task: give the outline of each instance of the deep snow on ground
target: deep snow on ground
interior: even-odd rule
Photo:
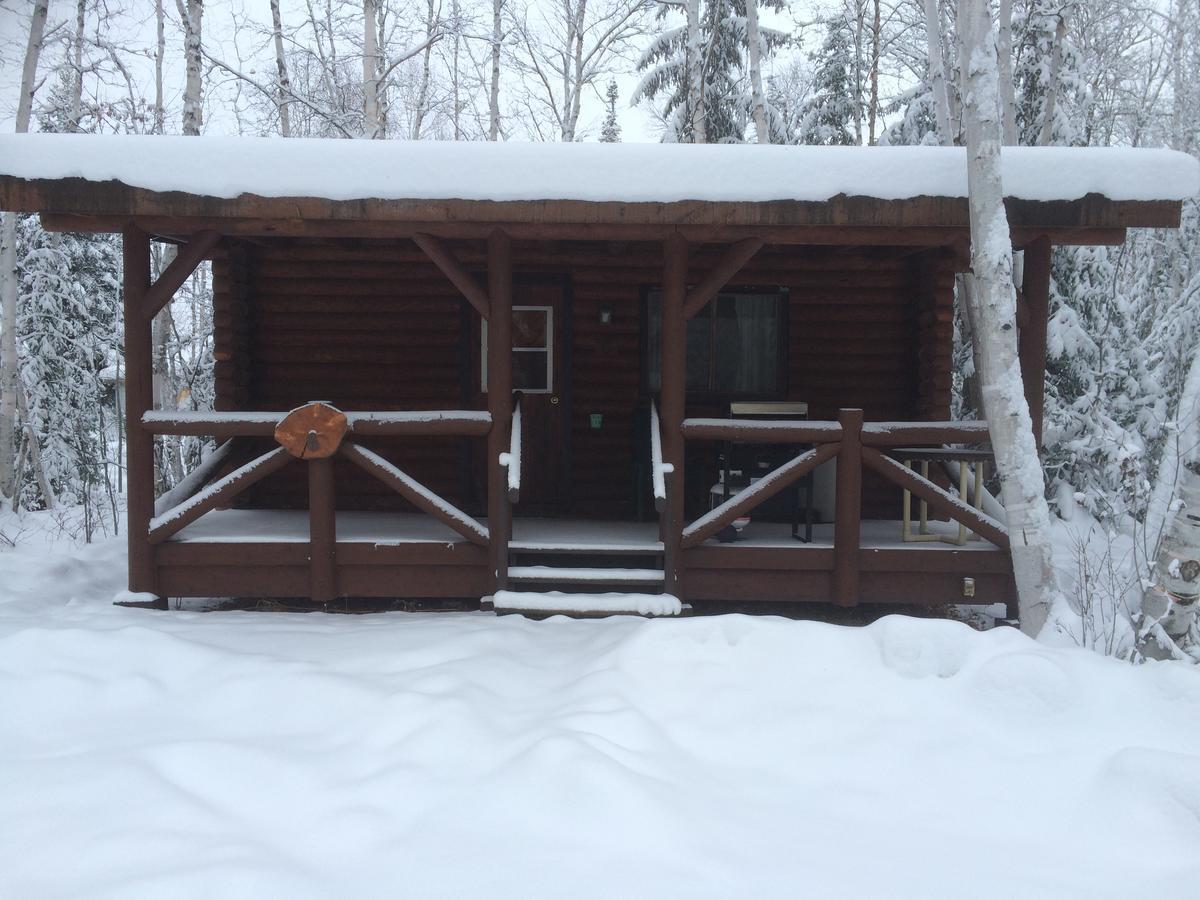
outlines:
[[[1007,628],[979,634],[958,623],[890,617],[864,628],[741,616],[663,620],[531,621],[478,614],[345,615],[127,610],[109,605],[123,582],[121,541],[75,548],[35,536],[0,554],[0,896],[18,898],[594,897],[1049,898],[1200,898],[1200,676],[1184,663],[1131,666],[1086,651],[1042,646]]]

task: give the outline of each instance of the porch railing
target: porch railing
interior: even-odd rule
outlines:
[[[333,456],[344,458],[385,484],[418,509],[432,516],[473,544],[488,547],[491,539],[488,527],[356,440],[362,437],[443,435],[477,437],[488,435],[493,423],[487,411],[343,412],[327,404],[315,401],[290,412],[146,412],[142,418],[142,429],[152,435],[194,435],[226,438],[225,442],[173,490],[160,497],[141,546],[152,562],[153,546],[165,542],[207,512],[228,504],[240,493],[296,460],[308,466],[309,506],[310,582],[311,599],[324,603],[337,597],[336,526]],[[212,477],[230,457],[234,437],[273,437],[280,445],[213,481]]]
[[[862,475],[865,467],[925,501],[932,509],[961,524],[1005,550],[1010,549],[1009,535],[1005,525],[887,455],[886,451],[893,448],[982,442],[989,438],[986,422],[864,422],[862,410],[842,409],[836,422],[798,421],[737,421],[726,419],[685,419],[680,427],[685,440],[734,440],[742,442],[811,444],[811,448],[683,528],[678,535],[667,535],[669,556],[673,542],[678,551],[694,548],[747,512],[792,485],[826,461],[837,459],[833,548],[833,600],[840,605],[856,605],[858,598],[859,552],[861,548]]]

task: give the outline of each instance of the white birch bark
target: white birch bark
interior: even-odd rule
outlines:
[[[493,14],[491,44],[491,67],[489,91],[489,121],[488,140],[493,141],[499,140],[500,132],[500,113],[499,100],[500,78],[500,66],[503,35],[502,24],[503,0],[493,0],[492,7]]]
[[[276,62],[278,93],[277,108],[280,124],[280,135],[286,138],[291,136],[289,97],[291,90],[283,39],[280,0],[270,0],[270,6]]]
[[[185,53],[186,75],[183,116],[183,134],[196,136],[200,134],[203,122],[202,45],[202,30],[203,0],[186,0],[186,8],[184,17],[185,35]]]
[[[951,129],[951,121],[944,62],[942,49],[941,22],[938,0],[924,0],[927,36],[928,75],[934,100],[935,114],[939,143],[946,146],[952,145],[954,136]]]
[[[4,213],[0,233],[0,498],[10,498],[15,484],[15,444],[19,381],[16,334],[17,326],[16,213]],[[15,126],[16,133],[28,132],[39,57],[43,42],[48,9],[48,0],[35,0],[31,16],[29,34],[23,63]]]
[[[873,17],[871,31],[871,51],[870,90],[868,114],[868,144],[873,146],[876,142],[876,125],[879,109],[879,88],[878,81],[881,52],[881,9],[880,0],[873,0]]]
[[[747,58],[751,85],[752,117],[755,125],[757,142],[763,144],[771,142],[766,117],[766,106],[761,73],[761,49],[758,16],[758,0],[746,0]]]
[[[72,43],[72,61],[73,67],[71,89],[69,121],[69,129],[73,132],[79,132],[82,115],[83,73],[83,49],[86,19],[86,0],[77,0],[76,6],[75,27]]]
[[[693,143],[707,143],[705,110],[704,109],[704,76],[702,58],[700,19],[700,0],[685,0],[685,7],[687,23],[687,44],[685,52],[685,64],[687,83],[688,108],[691,116],[691,134]]]
[[[999,84],[1001,93],[1003,126],[1002,130],[1004,146],[1017,146],[1015,91],[1013,68],[1012,27],[1012,0],[1000,0],[998,22],[997,48],[998,52]]]
[[[163,134],[165,129],[164,80],[163,72],[165,56],[165,17],[163,5],[163,0],[155,0],[156,41],[155,58],[155,98],[154,102],[152,131],[156,134]]]
[[[379,65],[377,39],[377,17],[376,0],[363,0],[363,56],[362,60],[363,96],[363,120],[362,137],[372,139],[382,137],[379,101]]]
[[[431,58],[433,50],[432,40],[441,8],[435,4],[435,0],[428,0],[425,25],[425,39],[427,43],[422,53],[422,66],[417,96],[414,106],[410,137],[413,141],[420,139],[429,100],[429,93],[431,78]]]
[[[1018,360],[1015,292],[1013,284],[1011,238],[1004,205],[1000,171],[1001,125],[996,51],[988,6],[975,0],[959,0],[959,23],[962,112],[968,155],[968,183],[974,287],[971,300],[981,391],[1007,515],[1022,631],[1035,636],[1041,629],[1060,590],[1052,563],[1049,508],[1044,495],[1044,478],[1038,457]]]

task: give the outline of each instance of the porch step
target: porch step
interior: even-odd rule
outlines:
[[[639,615],[649,617],[680,615],[684,608],[678,598],[668,594],[608,593],[589,594],[579,593],[520,591],[498,591],[492,598],[485,598],[482,606],[499,614],[516,613],[538,618],[553,615],[566,615],[578,618],[592,618],[613,615]]]
[[[509,566],[508,575],[510,580],[518,583],[660,586],[664,583],[664,572],[660,569],[604,567],[578,567],[543,565]]]

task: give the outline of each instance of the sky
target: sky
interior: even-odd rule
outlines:
[[[239,46],[248,57],[246,65],[260,77],[269,78],[274,69],[270,48],[252,28],[237,29],[235,19],[256,21],[265,29],[270,19],[266,0],[210,0],[205,4],[204,37],[211,51],[233,64]],[[112,3],[100,0],[107,12],[108,39],[124,49],[120,57],[136,79],[144,96],[152,96],[152,57],[154,41],[153,0],[125,0]],[[0,0],[0,130],[10,131],[13,127],[32,0]],[[639,79],[632,62],[618,62],[618,68],[630,71],[615,76],[620,94],[618,117],[625,142],[659,141],[659,127],[648,103],[632,108],[627,103]],[[174,3],[168,0],[166,95],[170,130],[178,130],[180,100],[184,79],[182,64],[182,33]],[[50,0],[49,38],[38,70],[42,91],[46,90],[53,73],[53,61],[62,57],[62,42],[71,30],[64,20],[73,16],[75,4],[64,0]],[[236,134],[237,123],[227,103],[219,102],[215,91],[210,91],[205,110],[205,133]],[[604,113],[603,84],[597,84],[597,91],[586,92],[580,124],[588,140],[597,140]],[[795,10],[780,14],[764,9],[763,25],[795,33]],[[302,3],[283,1],[283,15],[285,23],[301,21],[305,15]],[[125,85],[113,85],[107,91],[124,93]]]

